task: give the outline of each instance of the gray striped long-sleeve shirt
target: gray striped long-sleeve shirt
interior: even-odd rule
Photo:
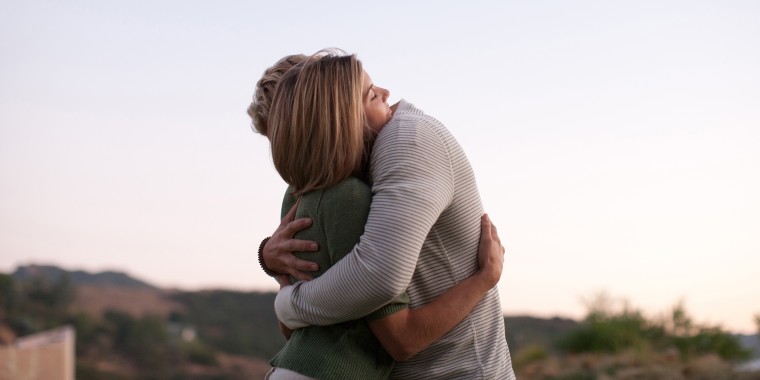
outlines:
[[[407,290],[413,308],[422,306],[478,270],[477,255],[480,232],[480,219],[483,209],[472,169],[461,147],[447,129],[438,121],[402,100],[392,119],[380,133],[375,143],[370,161],[373,198],[364,233],[352,251],[323,275],[309,282],[300,282],[281,291],[276,298],[275,307],[278,316],[288,327],[297,328],[309,325],[328,325],[359,318],[374,311]],[[464,320],[435,343],[408,361],[396,364],[392,377],[407,379],[514,379],[497,288],[493,288]]]

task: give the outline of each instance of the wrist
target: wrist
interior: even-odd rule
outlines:
[[[265,247],[268,241],[270,240],[271,236],[263,239],[259,246],[258,253],[258,260],[260,265],[262,269],[268,276],[273,277],[280,275],[281,274],[272,270],[267,267],[264,260],[263,253]]]
[[[487,270],[481,269],[476,272],[477,273],[473,276],[479,287],[483,292],[486,292],[498,284],[499,276],[496,276],[491,272]]]

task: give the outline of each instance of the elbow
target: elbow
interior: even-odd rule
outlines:
[[[376,288],[377,296],[383,298],[383,305],[396,299],[405,293],[411,281],[411,272],[408,277],[400,274],[401,273],[396,273],[390,276],[385,273],[373,273],[371,280],[378,284],[384,284]]]
[[[387,287],[383,287],[382,292],[382,297],[387,300],[386,303],[394,300],[401,296],[405,292],[408,285],[389,284]]]
[[[407,335],[390,333],[378,338],[385,351],[397,362],[402,362],[407,361],[425,348],[415,343],[414,339],[410,339]]]
[[[393,279],[389,279],[388,276],[376,275],[369,277],[368,283],[384,284],[382,286],[378,286],[373,289],[366,289],[368,290],[365,294],[367,297],[367,301],[377,305],[377,307],[387,304],[395,300],[405,293],[409,283],[405,283],[402,281],[396,281]]]

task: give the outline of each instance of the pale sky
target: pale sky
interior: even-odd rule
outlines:
[[[682,300],[698,322],[717,323],[736,332],[754,332],[753,314],[760,313],[760,61],[760,1],[533,1],[529,2],[443,1],[387,2],[305,1],[273,2],[231,1],[0,1],[0,271],[9,272],[22,263],[55,264],[70,269],[121,270],[160,286],[196,289],[211,287],[274,290],[276,284],[259,270],[255,252],[261,239],[276,229],[284,184],[273,168],[266,139],[253,133],[245,111],[261,72],[284,55],[337,47],[358,55],[376,84],[391,90],[391,102],[404,98],[445,123],[466,150],[477,176],[483,202],[509,249],[499,289],[506,314],[583,317],[583,299],[603,290],[655,315]]]

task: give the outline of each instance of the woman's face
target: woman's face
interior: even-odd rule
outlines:
[[[373,84],[369,75],[364,70],[362,89],[364,110],[369,127],[375,132],[379,132],[392,117],[392,112],[387,102],[389,95],[389,91]]]

